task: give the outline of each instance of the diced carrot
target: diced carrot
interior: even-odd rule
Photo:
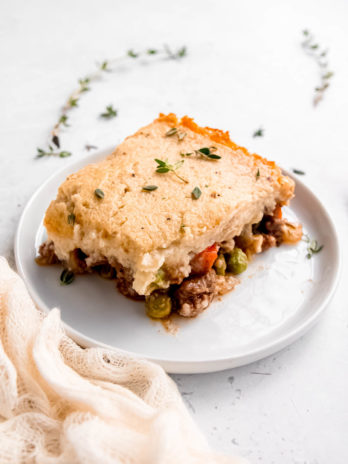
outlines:
[[[214,244],[201,252],[194,256],[190,263],[191,267],[191,274],[199,275],[203,275],[207,273],[212,267],[217,257],[218,253],[218,245]]]
[[[282,211],[280,206],[276,206],[276,207],[273,213],[273,217],[277,219],[281,219],[282,217]]]

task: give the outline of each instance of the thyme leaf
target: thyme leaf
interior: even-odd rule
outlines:
[[[306,234],[304,234],[302,239],[308,244],[307,247],[307,252],[306,257],[307,259],[311,259],[313,256],[315,254],[319,253],[324,247],[324,245],[319,245],[318,241],[316,239],[312,239]]]
[[[95,196],[100,199],[104,199],[104,193],[101,189],[97,188],[94,192]]]
[[[105,119],[109,119],[113,118],[117,116],[117,109],[116,111],[113,107],[113,105],[107,105],[106,108],[105,112],[100,114],[100,118],[101,117]]]
[[[60,281],[61,285],[67,285],[71,284],[74,280],[75,276],[73,272],[67,269],[64,269],[61,274],[60,277]]]
[[[192,198],[198,200],[202,193],[199,187],[197,186],[196,186],[191,193],[192,197]]]
[[[258,169],[256,173],[256,180],[258,180],[260,176],[260,170]]]
[[[167,137],[171,137],[175,135],[177,136],[179,142],[183,140],[186,136],[187,134],[184,132],[178,130],[177,128],[173,127],[165,133],[166,138]]]
[[[217,149],[217,148],[213,146],[211,147],[204,147],[197,150],[195,150],[195,152],[197,155],[201,155],[210,159],[216,160],[221,159],[221,156],[220,156],[214,153]]]
[[[292,169],[293,172],[298,175],[305,175],[305,172],[301,170],[297,169]]]
[[[264,129],[260,127],[260,128],[253,133],[253,137],[256,138],[256,137],[260,137],[264,136]]]
[[[156,172],[161,174],[164,173],[173,172],[173,174],[185,183],[188,183],[188,181],[182,177],[178,175],[176,171],[183,165],[184,161],[184,160],[179,161],[172,165],[168,163],[168,160],[162,161],[164,160],[156,159],[155,160],[158,165],[156,169]]]
[[[149,192],[153,191],[159,188],[157,187],[159,186],[153,185],[148,185],[143,187],[142,186],[142,190]]]

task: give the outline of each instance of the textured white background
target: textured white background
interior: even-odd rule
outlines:
[[[343,0],[331,1],[174,1],[67,1],[18,1],[2,0],[0,7],[0,104],[0,253],[13,260],[12,242],[17,223],[23,206],[38,186],[69,159],[33,159],[37,146],[43,146],[62,104],[78,78],[93,70],[95,61],[120,56],[129,48],[139,49],[169,44],[174,47],[187,44],[189,56],[181,61],[128,62],[118,73],[109,75],[86,94],[78,109],[71,115],[71,127],[61,136],[64,148],[71,150],[75,159],[85,156],[84,146],[86,142],[102,147],[118,143],[123,137],[154,118],[159,111],[193,115],[199,123],[229,129],[233,139],[287,167],[296,167],[306,172],[305,181],[323,201],[332,214],[341,238],[343,258],[348,258],[345,241],[348,231],[348,91],[348,2]],[[348,430],[348,321],[345,285],[348,275],[344,267],[340,286],[325,316],[317,326],[300,341],[276,355],[244,368],[208,375],[178,375],[174,377],[192,413],[214,447],[223,452],[243,454],[253,462],[292,464],[346,464],[348,460],[347,436]],[[329,47],[329,60],[335,75],[323,102],[315,110],[312,105],[313,88],[318,84],[318,71],[314,62],[300,50],[302,28],[312,29],[321,44]],[[119,110],[119,118],[103,122],[97,116],[109,102]],[[265,131],[265,138],[253,139],[251,135],[261,124]]]

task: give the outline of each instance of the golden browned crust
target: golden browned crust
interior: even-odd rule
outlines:
[[[270,211],[278,204],[285,204],[293,196],[294,182],[282,174],[274,162],[270,162],[257,155],[252,155],[245,149],[234,144],[229,138],[228,133],[213,129],[200,127],[187,117],[178,120],[174,114],[163,115],[122,142],[111,155],[101,162],[89,165],[69,176],[59,189],[57,197],[47,209],[44,223],[50,239],[54,242],[58,257],[62,259],[73,249],[80,248],[88,255],[95,254],[109,258],[114,257],[123,265],[131,268],[135,275],[135,289],[142,294],[160,266],[164,264],[181,270],[188,276],[190,256],[217,241],[230,240],[241,233],[244,225],[259,221],[265,209]],[[156,157],[172,164],[184,159],[184,163],[178,172],[188,183],[183,182],[170,172],[163,174],[156,173]],[[179,153],[187,153],[211,145],[215,146],[221,159],[214,161],[196,156],[182,158]],[[174,126],[187,134],[181,142],[177,137],[165,137],[166,132]],[[192,199],[191,192],[197,185],[203,193],[198,200]],[[158,189],[149,193],[142,190],[145,185],[157,185]],[[104,192],[104,199],[97,198],[93,192],[98,188]],[[74,214],[76,220],[73,225],[68,221],[69,214]]]

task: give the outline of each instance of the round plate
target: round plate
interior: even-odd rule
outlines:
[[[104,158],[113,149],[107,149],[68,165],[48,179],[36,192],[25,207],[19,223],[15,241],[15,251],[17,267],[37,305],[46,312],[55,307],[59,307],[68,334],[82,346],[100,346],[120,349],[156,362],[172,373],[187,373],[210,372],[243,365],[271,354],[294,341],[313,325],[333,294],[338,279],[339,263],[338,240],[333,223],[321,203],[306,186],[296,178],[296,196],[291,203],[291,208],[284,208],[285,217],[303,223],[304,232],[324,246],[323,250],[311,259],[306,259],[307,245],[304,241],[295,246],[283,245],[255,257],[241,278],[241,282],[234,291],[213,302],[205,312],[195,319],[176,318],[173,322],[174,330],[169,331],[162,326],[161,322],[155,322],[146,317],[143,302],[137,302],[127,299],[116,290],[114,282],[104,280],[95,275],[78,276],[72,285],[60,286],[59,277],[62,270],[60,266],[38,266],[34,260],[39,246],[46,238],[42,220],[50,201],[56,197],[57,189],[67,176],[87,164]]]

